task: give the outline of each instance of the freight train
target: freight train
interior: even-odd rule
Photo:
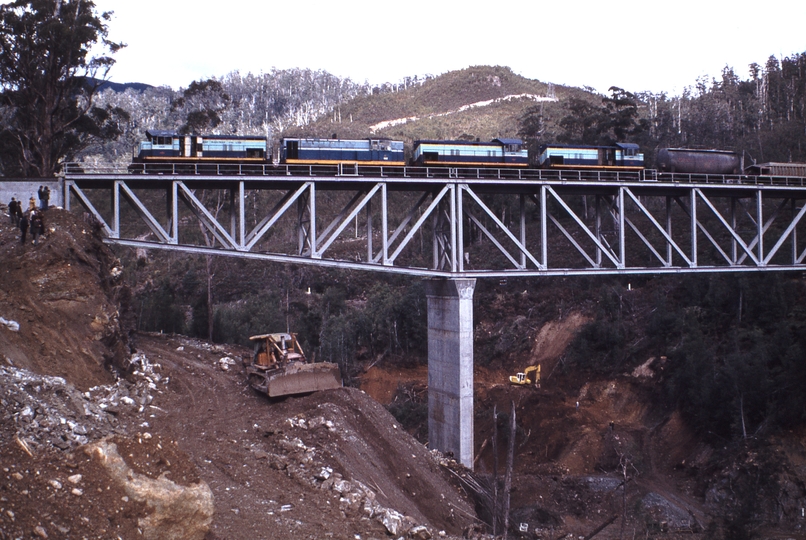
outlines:
[[[496,138],[489,142],[458,140],[414,140],[410,161],[405,159],[404,142],[383,138],[351,139],[327,138],[283,138],[275,150],[266,138],[252,136],[184,135],[171,131],[147,130],[145,141],[139,142],[130,170],[135,173],[154,169],[150,164],[169,164],[175,172],[183,165],[212,164],[231,164],[331,166],[370,166],[393,167],[413,166],[420,167],[521,169],[530,168],[547,169],[639,172],[645,169],[644,155],[635,143],[620,143],[598,146],[548,144],[542,146],[531,156],[520,138]],[[663,148],[658,151],[656,166],[661,173],[683,173],[688,174],[786,176],[806,177],[806,164],[776,163],[752,165],[744,171],[739,154],[731,151],[676,148]]]

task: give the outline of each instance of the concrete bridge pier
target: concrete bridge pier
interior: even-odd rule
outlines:
[[[476,279],[457,279],[436,278],[426,280],[428,332],[428,426],[430,447],[446,453],[452,452],[456,460],[469,468],[473,468],[474,452],[473,390],[473,297]]]

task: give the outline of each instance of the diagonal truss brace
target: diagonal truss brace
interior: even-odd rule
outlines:
[[[600,252],[605,254],[610,261],[619,269],[625,268],[623,260],[619,260],[618,256],[607,246],[602,243],[600,239],[592,232],[584,222],[566,203],[556,192],[551,186],[546,186],[547,190],[554,198],[566,211],[592,241]],[[548,216],[551,220],[572,243],[579,252],[588,260],[592,267],[600,267],[590,257],[587,253],[559,223],[557,219],[550,215]],[[623,205],[619,212],[623,215]]]
[[[359,192],[353,198],[345,207],[322,234],[320,238],[321,245],[317,248],[316,253],[320,258],[325,252],[358,214],[361,210],[365,208],[372,198],[381,189],[381,184],[377,184],[367,192]],[[354,208],[348,214],[347,212],[350,207]],[[331,230],[338,224],[335,230],[330,234]],[[331,236],[327,237],[328,233]]]
[[[757,266],[762,266],[762,264],[750,248],[732,226],[724,218],[719,211],[702,191],[698,188],[693,189],[694,194],[702,200],[737,243],[745,252]],[[735,264],[710,235],[707,235],[709,239],[725,258],[730,265],[734,266]],[[706,231],[702,227],[701,230]]]
[[[516,247],[519,253],[529,259],[535,267],[541,270],[545,270],[545,266],[538,261],[525,246],[494,213],[478,196],[466,183],[459,186],[460,193],[467,193],[492,221],[509,239]],[[495,238],[469,210],[465,210],[468,216],[480,229],[512,264],[517,269],[522,270],[526,268],[526,265],[519,262]]]
[[[119,226],[112,227],[108,224],[103,216],[95,207],[81,189],[81,188],[71,181],[68,181],[66,188],[68,195],[71,193],[77,196],[81,203],[96,220],[100,223],[106,234],[110,238],[119,238]],[[117,212],[117,201],[114,200],[115,212]],[[69,206],[67,208],[69,211]]]
[[[246,237],[243,249],[245,251],[251,251],[255,246],[271,228],[298,199],[309,189],[312,184],[311,182],[306,182],[296,190],[288,191],[283,197],[275,206],[255,227]]]
[[[446,184],[434,198],[423,213],[418,219],[404,238],[392,254],[388,259],[389,264],[393,264],[395,260],[421,227],[431,215],[448,192],[454,189],[454,184]]]
[[[178,244],[178,238],[173,237],[163,228],[159,222],[125,183],[121,181],[116,181],[116,187],[119,187],[136,212],[151,230],[155,236],[159,238],[160,242],[171,244]]]
[[[682,258],[688,266],[693,266],[692,262],[683,250],[660,223],[659,223],[647,208],[641,203],[639,198],[635,196],[629,188],[624,188],[624,193],[628,196],[666,241],[668,246],[671,246]],[[667,260],[658,253],[651,244],[633,223],[630,219],[625,218],[626,222],[665,267],[671,267],[671,260]]]
[[[784,198],[772,214],[766,221],[761,229],[761,235],[766,234],[768,230],[778,217],[781,211],[786,204],[788,200]],[[743,202],[740,199],[738,202],[749,218],[754,226],[758,228],[758,224],[755,218],[751,215],[747,211]],[[757,245],[759,241],[759,236],[755,236],[748,246],[752,251]],[[748,255],[744,254],[738,259],[738,264],[742,264]],[[758,256],[763,258],[763,252]]]
[[[401,222],[390,237],[386,238],[384,233],[384,244],[380,252],[372,258],[372,262],[377,264],[383,257],[383,265],[392,265],[388,253],[389,246],[391,246],[414,218],[415,213],[419,210],[431,193],[426,191],[412,207],[406,216]],[[385,196],[382,209],[384,212],[383,223],[386,224],[386,209]]]
[[[185,202],[189,208],[196,216],[202,224],[220,243],[224,247],[228,249],[238,250],[238,244],[218,221],[188,187],[182,182],[177,182],[179,189],[179,195]]]
[[[764,265],[769,264],[772,258],[795,229],[803,217],[806,212],[806,205],[803,205],[786,230],[781,235],[774,247],[769,252],[764,260]],[[803,259],[803,255],[795,261],[793,261],[795,264],[800,263]],[[806,254],[805,250],[803,254]]]

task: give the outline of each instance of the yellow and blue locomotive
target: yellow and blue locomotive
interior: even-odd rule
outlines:
[[[134,163],[162,162],[167,163],[207,162],[228,162],[259,163],[265,161],[267,157],[267,142],[265,138],[252,136],[218,135],[183,135],[173,131],[157,130],[147,130],[146,135],[146,140],[139,143],[136,154],[133,159]]]
[[[524,148],[522,139],[509,139],[499,138],[488,142],[453,140],[415,140],[412,161],[415,166],[479,167],[528,167],[529,163],[528,151]]]

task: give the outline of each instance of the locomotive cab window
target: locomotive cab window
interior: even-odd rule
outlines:
[[[371,149],[377,151],[391,151],[391,141],[387,140],[371,140]]]

